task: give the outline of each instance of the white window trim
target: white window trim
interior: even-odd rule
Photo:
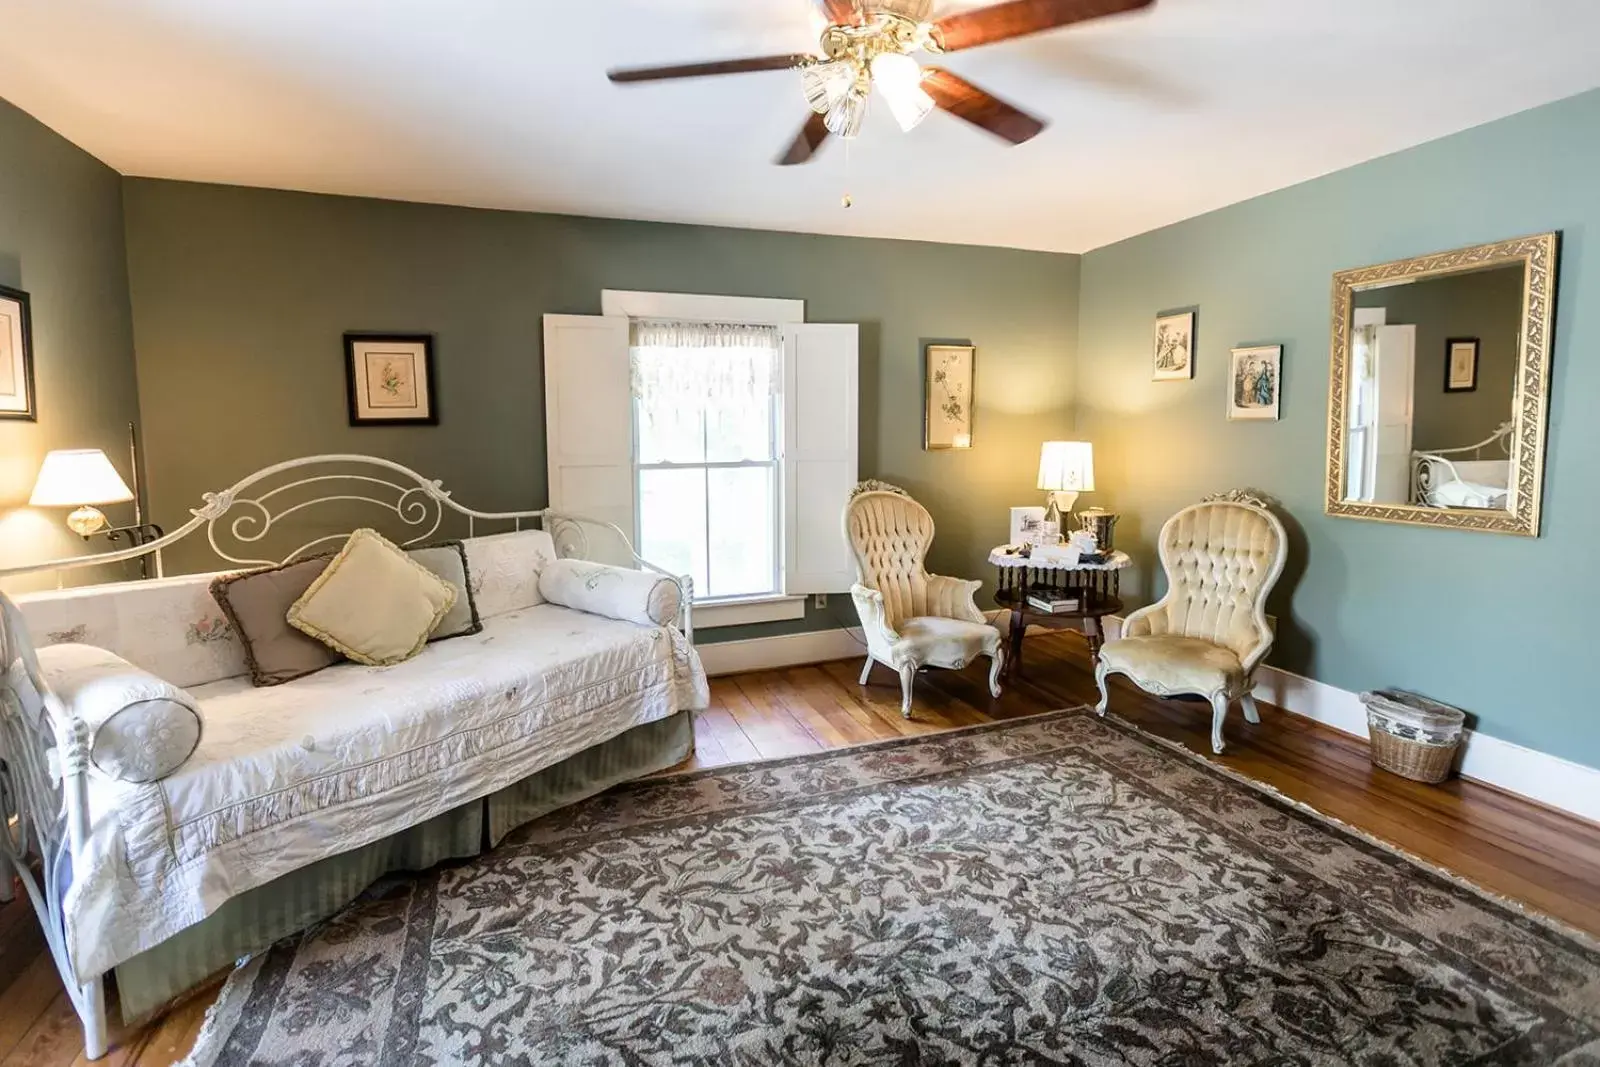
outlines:
[[[692,608],[695,630],[702,630],[759,623],[801,619],[805,617],[807,596],[770,595],[721,599],[697,604]]]
[[[621,316],[631,318],[676,319],[704,322],[722,322],[777,326],[806,321],[804,300],[736,297],[696,294],[602,290],[602,313],[607,316]]]
[[[638,291],[602,290],[602,314],[609,317],[676,319],[705,322],[732,322],[779,327],[806,321],[804,300]],[[805,614],[805,597],[778,593],[700,602],[694,606],[695,627],[702,629],[801,619]],[[637,465],[635,466],[635,490],[637,494]],[[780,584],[782,561],[780,549]]]

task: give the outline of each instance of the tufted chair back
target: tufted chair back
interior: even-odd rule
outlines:
[[[1273,639],[1264,614],[1265,599],[1282,572],[1286,554],[1286,535],[1280,520],[1265,508],[1245,503],[1218,500],[1187,507],[1167,521],[1160,533],[1159,555],[1169,583],[1165,598],[1143,617],[1150,634],[1202,638],[1232,650],[1248,670],[1270,647]]]
[[[931,513],[902,491],[891,487],[860,492],[847,504],[843,518],[845,536],[854,554],[858,582],[883,594],[886,620],[891,629],[906,619],[945,612],[929,611],[929,578],[924,561],[935,532]]]

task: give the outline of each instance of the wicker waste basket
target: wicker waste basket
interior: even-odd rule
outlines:
[[[1361,694],[1361,698],[1367,709],[1371,759],[1376,766],[1412,780],[1433,784],[1442,782],[1450,775],[1461,739],[1465,718],[1463,711],[1416,694],[1398,690],[1379,690]]]

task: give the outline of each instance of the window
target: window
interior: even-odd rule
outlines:
[[[640,554],[658,565],[693,577],[697,601],[778,595],[781,591],[779,430],[777,397],[783,347],[778,327],[635,319],[631,324],[630,359],[633,396],[638,542]]]
[[[802,618],[808,594],[847,592],[854,579],[854,564],[841,535],[839,515],[858,476],[858,328],[852,324],[806,323],[804,302],[786,299],[604,290],[601,316],[544,315],[543,367],[549,504],[556,511],[614,524],[628,541],[600,539],[586,548],[594,559],[634,567],[634,551],[651,563],[693,577],[696,596],[695,629]]]

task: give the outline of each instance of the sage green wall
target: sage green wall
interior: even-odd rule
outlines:
[[[463,501],[488,509],[539,506],[546,500],[540,317],[547,313],[599,314],[601,289],[657,290],[805,299],[809,320],[861,324],[861,473],[903,484],[933,511],[939,526],[931,565],[955,574],[985,575],[987,548],[1007,540],[1009,506],[1033,503],[1039,443],[1066,431],[1070,416],[1078,257],[996,249],[735,230],[479,210],[130,178],[124,191],[142,406],[146,416],[152,509],[157,518],[175,524],[201,496],[269,463],[302,454],[364,451],[390,457],[441,479]],[[350,428],[347,423],[341,334],[352,329],[434,332],[441,425],[435,428]],[[922,451],[921,346],[934,340],[969,340],[978,347],[975,447],[963,453]],[[706,632],[706,639],[820,628],[854,617],[846,599],[793,624]],[[215,566],[204,553],[179,549],[168,562],[180,570]]]
[[[1351,690],[1383,685],[1408,686],[1469,709],[1487,734],[1600,767],[1600,723],[1593,694],[1593,606],[1600,597],[1594,534],[1600,527],[1600,422],[1590,409],[1600,390],[1600,274],[1595,238],[1600,222],[1600,92],[1591,92],[1094,251],[1083,258],[1076,430],[1097,447],[1097,502],[1124,513],[1118,541],[1138,555],[1141,568],[1131,584],[1139,600],[1152,596],[1153,540],[1163,519],[1205,491],[1253,485],[1279,497],[1290,517],[1291,560],[1271,608],[1280,617],[1280,641],[1272,659],[1281,666]],[[1323,515],[1330,277],[1337,270],[1548,230],[1563,230],[1542,539],[1527,539],[1362,522]],[[1236,344],[1284,343],[1283,421],[1231,424],[1224,419],[1226,353]],[[1193,382],[1151,383],[1149,346],[1153,318],[1162,308],[1199,307],[1197,378]]]
[[[1415,380],[1413,402],[1413,448],[1423,450],[1460,448],[1488,439],[1512,414],[1525,271],[1518,267],[1440,278],[1356,294],[1355,306],[1385,308],[1388,325],[1416,325]],[[1448,339],[1476,337],[1480,340],[1477,386],[1475,391],[1447,393],[1444,389]],[[1505,458],[1505,452],[1490,450],[1483,453],[1485,459]]]
[[[107,549],[104,538],[87,545],[64,527],[65,510],[39,510],[26,507],[44,453],[57,448],[102,448],[128,480],[127,425],[138,417],[119,175],[6,101],[0,100],[0,283],[31,294],[37,422],[0,419],[0,569]],[[64,580],[75,583],[111,580],[134,575],[118,566],[71,572]],[[7,581],[9,593],[55,586],[54,574]],[[105,506],[106,514],[117,523],[132,521],[132,504]]]

